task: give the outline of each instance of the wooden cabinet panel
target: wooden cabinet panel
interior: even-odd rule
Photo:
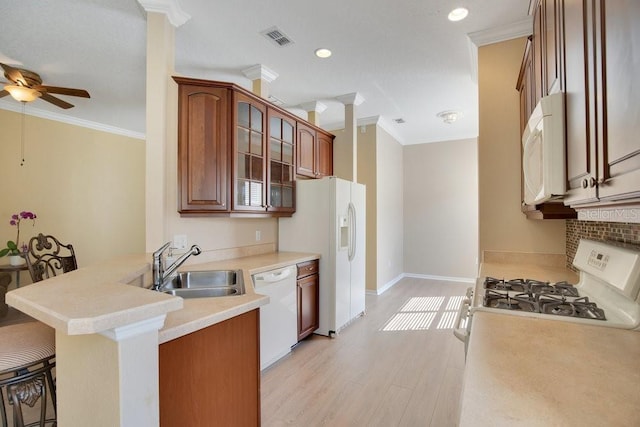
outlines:
[[[223,426],[260,426],[259,314],[257,309],[160,345],[159,350],[159,379],[160,425],[168,427],[179,426],[209,426],[213,424]]]
[[[298,341],[302,340],[313,333],[319,326],[319,260],[311,260],[297,265],[297,294],[298,316]]]
[[[563,36],[565,104],[565,114],[568,193],[565,203],[572,203],[577,200],[584,201],[597,201],[595,185],[592,184],[596,174],[596,161],[595,132],[591,125],[593,121],[594,107],[593,88],[590,84],[591,76],[587,66],[592,48],[587,42],[586,33],[589,23],[589,17],[584,0],[563,0],[563,22],[564,32]]]
[[[205,87],[193,85],[180,85],[179,96],[178,150],[179,154],[178,173],[179,212],[224,211],[228,209],[227,179],[228,149],[228,92],[225,88]]]
[[[618,0],[614,2],[599,0],[594,2],[595,30],[595,58],[596,96],[600,101],[597,105],[598,155],[600,159],[598,174],[598,195],[601,200],[619,200],[640,196],[640,106],[640,88],[637,83],[640,72],[640,62],[637,57],[640,50],[640,4],[637,0]]]
[[[542,79],[543,73],[543,28],[543,18],[542,3],[538,3],[534,12],[533,46],[532,66],[533,68],[533,90],[534,90],[532,98],[534,106],[537,105],[542,95],[543,89],[543,83]]]
[[[286,212],[291,213],[295,212],[295,156],[296,134],[296,119],[269,108],[267,113],[268,119],[268,136],[269,134],[267,157],[268,166],[267,171],[268,180],[267,195],[267,212]]]
[[[559,17],[559,4],[560,0],[544,0],[543,5],[543,9],[544,17],[543,21],[544,29],[544,88],[543,92],[545,95],[561,91],[560,79],[559,42],[560,29],[561,23]]]
[[[318,163],[317,172],[317,177],[320,178],[327,176],[333,176],[333,136],[331,135],[318,132],[317,137],[317,143],[318,147],[317,152]]]
[[[319,314],[319,276],[316,274],[297,280],[298,322],[298,342],[310,335],[313,331],[317,329],[319,325],[318,312]]]
[[[238,92],[234,92],[234,108],[233,163],[233,211],[266,212],[267,162],[266,143],[267,121],[267,108],[265,104],[258,102],[254,99]]]
[[[310,127],[298,122],[297,127],[298,144],[296,173],[301,176],[315,178],[317,160],[316,139],[316,131]]]

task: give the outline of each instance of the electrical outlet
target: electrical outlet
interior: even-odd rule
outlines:
[[[261,232],[260,230],[256,230],[255,235],[255,240],[257,241],[261,241]]]
[[[173,242],[173,247],[176,249],[186,249],[187,247],[187,236],[185,235],[174,235]]]

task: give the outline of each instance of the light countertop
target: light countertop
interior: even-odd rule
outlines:
[[[640,421],[640,332],[567,322],[481,312],[475,312],[465,370],[461,408],[460,426],[624,426],[637,425]]]
[[[465,368],[461,406],[460,426],[625,426],[638,424],[640,419],[640,332],[554,320],[477,311],[473,315],[472,327]],[[488,276],[499,278],[529,278],[554,282],[564,280],[576,284],[579,275],[563,267],[504,262],[488,262],[481,265],[481,277]]]
[[[179,270],[184,271],[191,271],[217,269],[243,269],[246,295],[228,297],[184,299],[184,309],[168,313],[164,326],[160,331],[159,337],[160,343],[166,342],[179,337],[246,312],[268,303],[268,297],[255,293],[251,276],[258,273],[320,258],[318,254],[313,254],[289,252],[277,252],[267,254],[199,264],[193,264]]]
[[[238,296],[193,299],[187,300],[127,284],[149,275],[151,254],[119,257],[97,265],[85,267],[47,280],[7,292],[6,300],[8,304],[36,319],[68,335],[94,334],[168,313],[165,323],[159,334],[160,344],[259,307],[269,302],[267,297],[254,292],[251,275],[261,272],[318,258],[316,254],[285,252],[276,252],[266,254],[213,262],[185,265],[180,270],[243,269],[246,294]]]

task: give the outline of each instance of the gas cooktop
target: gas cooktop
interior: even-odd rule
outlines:
[[[491,308],[572,317],[599,320],[606,320],[604,310],[600,308],[586,296],[581,297],[576,287],[566,282],[551,283],[528,279],[518,279],[506,280],[487,277],[484,282],[485,293],[483,299],[483,306]]]

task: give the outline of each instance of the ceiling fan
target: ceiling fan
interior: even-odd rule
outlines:
[[[42,78],[36,73],[26,69],[16,68],[6,64],[0,63],[4,71],[4,76],[10,83],[5,84],[4,90],[0,91],[0,98],[10,95],[15,99],[22,102],[29,102],[34,100],[40,98],[57,106],[64,109],[72,108],[74,105],[50,94],[56,94],[88,98],[90,98],[89,94],[86,90],[42,85]]]

